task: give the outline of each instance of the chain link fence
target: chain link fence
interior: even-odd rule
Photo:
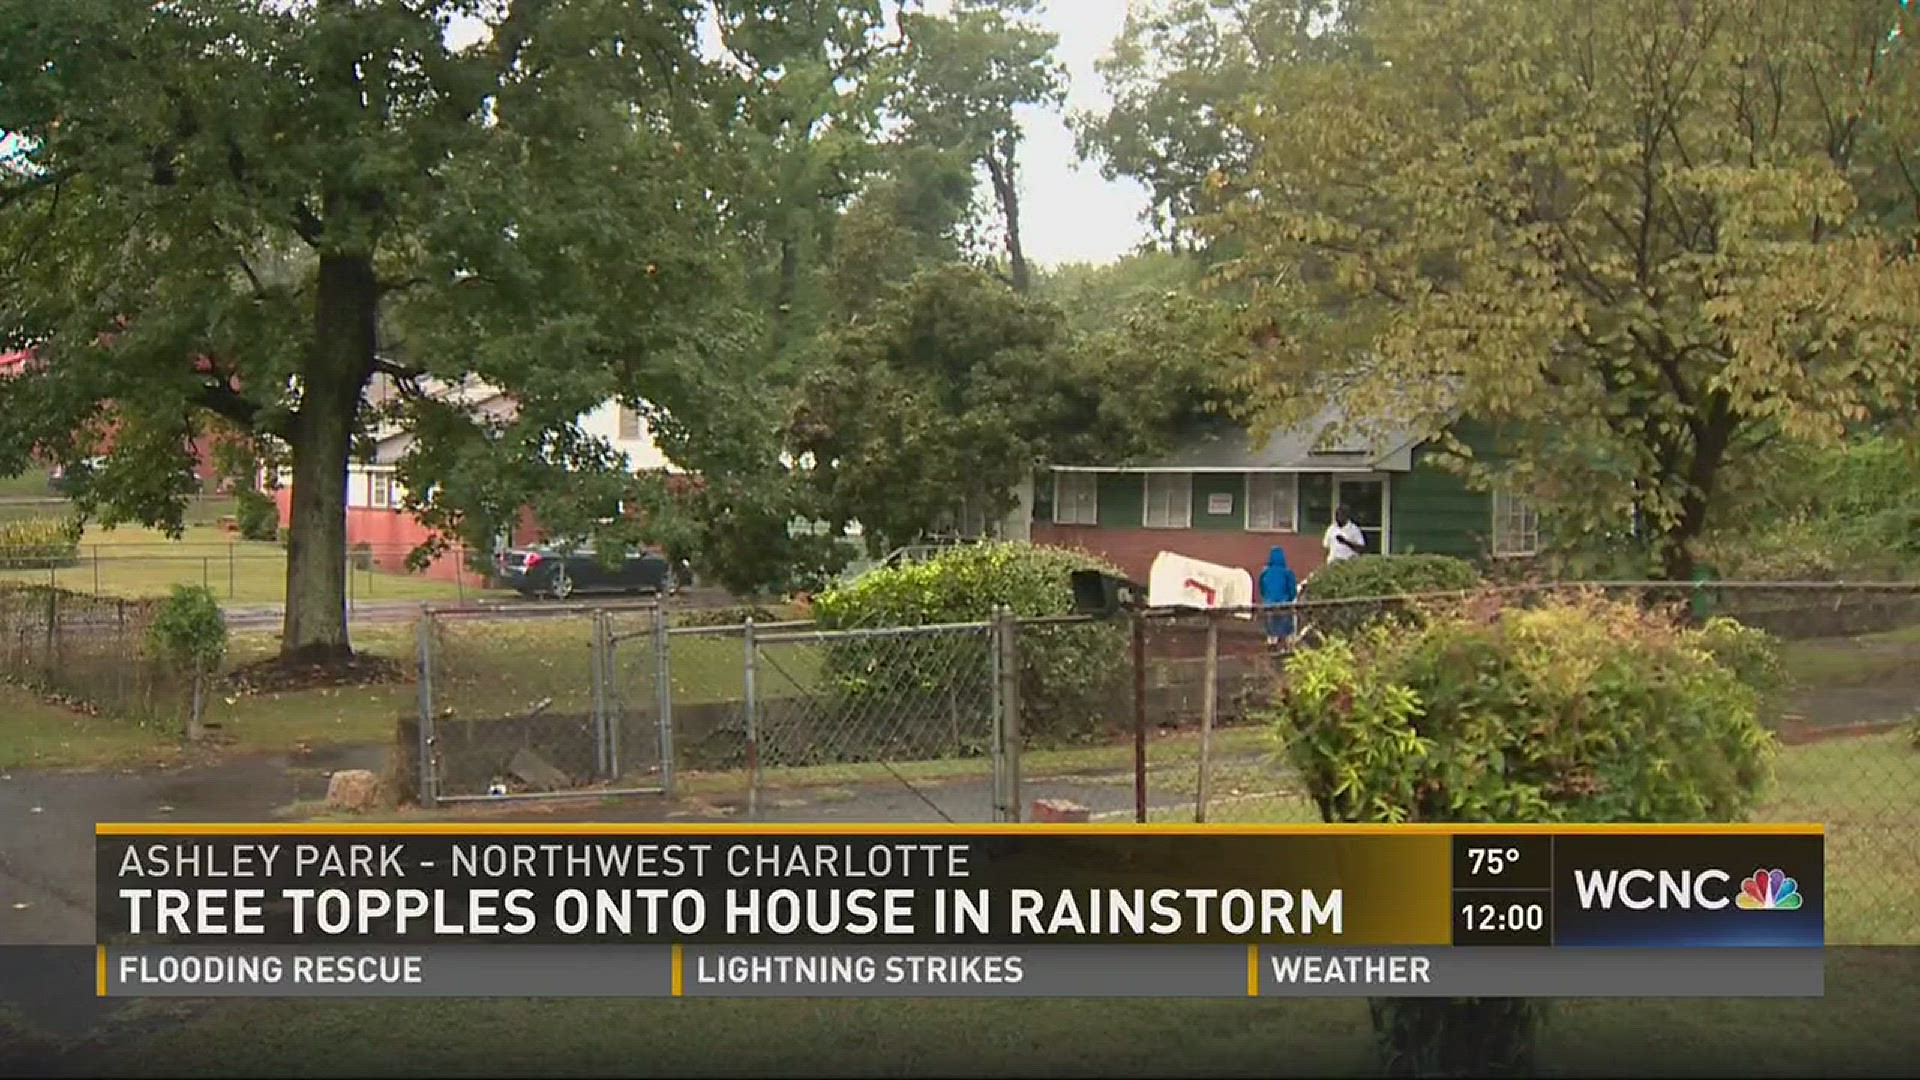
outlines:
[[[1775,635],[1786,684],[1765,702],[1763,718],[1778,742],[1775,774],[1756,820],[1823,823],[1827,828],[1829,940],[1836,944],[1920,944],[1920,900],[1896,875],[1920,853],[1920,584],[1603,582],[1576,586],[1517,586],[1491,590],[1502,605],[1524,605],[1578,588],[1651,607],[1694,626],[1724,616]],[[1276,680],[1286,679],[1286,654],[1428,606],[1463,602],[1465,593],[1306,604],[1261,612],[1139,612],[1144,676],[1137,685],[1136,752],[1129,777],[1112,768],[1100,790],[1076,796],[1097,819],[1266,823],[1313,823],[1319,816],[1285,759],[1275,731],[1261,716]],[[1035,771],[1026,778],[1028,788],[1045,788],[1049,779]],[[1137,786],[1133,800],[1115,798],[1130,782]]]
[[[1010,811],[1000,790],[1002,751],[998,644],[993,623],[979,622],[887,629],[767,631],[750,625],[745,633],[747,747],[752,783],[750,807],[754,812],[777,811],[780,792],[793,784],[814,788],[875,777],[875,767],[940,818],[948,820],[996,820]]]
[[[828,631],[806,623],[757,620],[721,625],[658,605],[651,610],[513,609],[427,612],[419,628],[419,713],[401,737],[423,804],[502,798],[668,793],[711,813],[765,819],[882,782],[909,805],[901,819],[996,820],[1014,817],[1005,727],[1013,681],[1002,677],[1014,631],[1010,622]]]
[[[148,656],[147,635],[157,607],[154,602],[102,598],[41,586],[0,583],[0,679],[41,692],[89,711],[145,719],[180,707],[186,684]]]
[[[99,597],[136,599],[164,595],[174,584],[203,586],[221,600],[238,604],[273,604],[285,600],[286,551],[277,541],[189,539],[163,543],[84,543],[59,556],[0,556],[0,585],[40,586]],[[507,595],[467,548],[456,546],[435,559],[425,572],[414,570],[408,562],[414,546],[406,544],[358,542],[342,553],[349,607],[399,600],[430,598],[454,602]]]

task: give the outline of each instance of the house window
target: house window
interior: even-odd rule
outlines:
[[[369,473],[369,505],[373,507],[390,508],[397,505],[396,489],[391,473],[383,472]]]
[[[1503,489],[1496,489],[1492,499],[1493,513],[1492,546],[1494,555],[1500,557],[1530,556],[1539,553],[1539,526],[1537,510],[1530,499]]]
[[[1191,527],[1192,505],[1192,475],[1188,473],[1147,473],[1145,477],[1144,508],[1144,526],[1150,528],[1182,529]]]
[[[1294,474],[1266,473],[1249,473],[1247,477],[1247,529],[1251,531],[1267,531],[1298,532],[1298,477]]]
[[[1098,474],[1086,472],[1056,472],[1054,477],[1053,522],[1064,525],[1096,525],[1098,518]]]
[[[622,439],[642,439],[642,420],[638,412],[623,405],[618,407],[618,437]]]

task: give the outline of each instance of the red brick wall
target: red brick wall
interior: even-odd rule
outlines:
[[[347,542],[350,549],[364,543],[371,549],[372,563],[380,570],[395,573],[407,573],[406,560],[410,551],[431,537],[431,531],[405,510],[368,507],[348,507],[346,525]],[[452,582],[459,581],[476,588],[485,586],[484,578],[464,566],[459,551],[451,550],[435,558],[420,574],[428,579]],[[287,529],[291,515],[291,486],[286,486],[271,492],[278,508],[281,529]]]
[[[1325,561],[1319,538],[1302,534],[1231,531],[1103,528],[1088,526],[1070,526],[1035,522],[1030,535],[1034,543],[1080,549],[1102,557],[1116,565],[1131,580],[1146,583],[1155,557],[1165,551],[1212,563],[1246,569],[1257,580],[1273,546],[1284,547],[1291,567],[1302,581]]]

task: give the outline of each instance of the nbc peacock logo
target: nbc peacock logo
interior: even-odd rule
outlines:
[[[1741,890],[1736,901],[1738,908],[1745,910],[1794,910],[1802,907],[1803,897],[1794,878],[1777,869],[1758,869],[1741,883]]]

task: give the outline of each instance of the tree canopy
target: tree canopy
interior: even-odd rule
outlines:
[[[1031,267],[1020,236],[1022,113],[1060,103],[1064,77],[1034,0],[864,0],[795,6],[751,0],[696,0],[640,5],[611,0],[197,0],[132,8],[105,0],[0,0],[0,129],[8,139],[0,177],[0,344],[35,354],[25,375],[0,384],[0,471],[18,472],[36,458],[72,466],[111,446],[104,468],[81,472],[77,506],[93,519],[181,528],[195,437],[216,429],[236,470],[284,465],[292,480],[284,656],[305,661],[346,657],[346,487],[350,464],[394,436],[406,508],[437,532],[419,559],[456,540],[484,551],[528,510],[551,533],[664,544],[734,590],[799,588],[833,570],[840,549],[793,523],[861,521],[874,535],[909,540],[959,509],[996,507],[1042,461],[1144,453],[1182,418],[1224,400],[1216,355],[1196,337],[1223,325],[1223,306],[1170,283],[1193,276],[1186,259],[1053,278]],[[640,476],[580,419],[609,400],[640,412],[683,476]],[[510,407],[483,411],[462,394],[483,388]]]
[[[726,341],[703,334],[734,290],[724,235],[726,186],[704,170],[717,161],[711,82],[697,55],[698,4],[630,5],[609,0],[273,3],[215,0],[135,7],[94,0],[62,5],[5,0],[0,125],[28,148],[0,184],[0,227],[16,243],[4,269],[1,327],[40,359],[31,373],[0,388],[0,465],[17,472],[32,449],[71,463],[88,455],[109,423],[121,448],[80,499],[103,518],[179,526],[189,439],[211,417],[288,448],[294,485],[283,650],[319,660],[346,653],[344,495],[349,454],[379,419],[365,393],[377,375],[407,390],[477,378],[512,392],[515,418],[485,425],[417,392],[396,413],[420,434],[419,460],[442,464],[409,494],[450,526],[480,504],[527,504],[560,523],[591,513],[579,493],[617,472],[605,449],[580,437],[576,417],[615,394],[673,407],[693,370]],[[513,467],[484,470],[495,491],[458,491],[479,454]],[[450,45],[446,25],[457,18],[484,24],[477,44]],[[456,491],[472,498],[464,509],[439,501]]]
[[[1859,423],[1913,409],[1920,332],[1914,208],[1920,201],[1914,14],[1878,0],[1782,5],[1750,0],[1629,0],[1603,5],[1536,4],[1522,0],[1372,0],[1344,14],[1342,52],[1276,64],[1240,116],[1251,149],[1244,164],[1210,171],[1205,235],[1238,245],[1227,275],[1248,291],[1253,311],[1311,310],[1264,359],[1265,408],[1283,414],[1337,393],[1350,411],[1424,421],[1436,430],[1463,413],[1499,425],[1508,445],[1500,472],[1550,505],[1561,528],[1577,535],[1643,525],[1655,571],[1686,575],[1724,478],[1772,439],[1836,440]]]

